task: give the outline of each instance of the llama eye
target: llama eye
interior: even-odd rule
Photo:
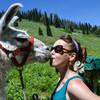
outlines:
[[[14,38],[19,42],[26,42],[28,40],[25,38],[16,38],[18,37]]]

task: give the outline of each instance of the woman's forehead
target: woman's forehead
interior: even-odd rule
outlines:
[[[67,46],[67,44],[64,40],[61,39],[57,40],[54,44],[54,46],[61,45],[65,47]]]

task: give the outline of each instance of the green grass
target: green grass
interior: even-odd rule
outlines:
[[[18,28],[18,29],[22,29],[26,31],[27,31],[27,33],[34,37],[39,39],[46,43],[48,46],[52,46],[53,44],[59,37],[60,36],[64,34],[69,34],[80,42],[83,47],[84,45],[87,49],[88,54],[91,55],[100,57],[100,51],[99,53],[100,47],[100,37],[98,37],[92,34],[93,35],[84,35],[79,31],[75,31],[78,33],[71,33],[73,34],[65,32],[65,30],[61,28],[55,28],[54,26],[50,26],[51,28],[51,32],[52,30],[53,37],[48,37],[46,33],[46,29],[45,25],[44,25],[41,23],[34,22],[26,20],[23,20],[20,24]],[[42,29],[44,36],[39,36],[38,33],[38,28],[40,27]]]
[[[49,62],[43,64],[37,63],[32,64],[25,66],[24,65],[23,74],[25,87],[26,93],[28,100],[32,100],[31,99],[33,93],[38,93],[40,98],[40,100],[50,100],[51,93],[53,92],[54,88],[56,85],[59,75],[56,73],[54,68],[50,67]],[[27,31],[28,34],[29,32],[29,35],[34,36],[34,37],[39,39],[49,46],[49,47],[53,45],[54,43],[59,37],[60,36],[64,34],[70,34],[73,38],[78,39],[82,46],[85,46],[89,55],[96,56],[100,57],[100,37],[99,37],[92,35],[84,35],[79,31],[76,30],[77,33],[71,33],[73,34],[67,33],[66,33],[64,29],[60,28],[56,28],[53,26],[51,26],[50,25],[53,36],[54,37],[48,37],[46,33],[46,28],[43,24],[30,21],[26,20],[22,20],[24,21],[20,22],[18,27],[16,28],[21,29]],[[7,82],[6,86],[7,100],[24,100],[23,98],[22,89],[21,91],[21,86],[19,78],[19,74],[16,68],[14,68],[8,72],[7,75]],[[43,36],[39,36],[38,34],[38,30],[39,26],[42,30],[44,35]]]
[[[33,93],[38,93],[38,94],[41,99],[42,100],[47,100],[47,98],[49,99],[55,85],[56,85],[58,77],[58,75],[56,75],[55,70],[55,69],[50,67],[49,64],[49,62],[48,62],[44,64],[36,63],[25,66],[24,65],[23,74],[25,89],[28,100],[32,100],[31,99]],[[7,95],[7,100],[23,100],[23,96],[21,88],[21,86],[19,78],[19,72],[18,74],[17,68],[14,68],[9,72],[7,77],[8,81],[6,89]]]

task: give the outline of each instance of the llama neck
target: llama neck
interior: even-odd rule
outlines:
[[[0,50],[0,100],[6,100],[5,89],[6,77],[6,73],[12,66],[11,61],[4,52]]]
[[[4,90],[0,89],[0,100],[6,100],[6,97],[4,89],[2,89]]]
[[[10,59],[9,59],[5,53],[1,50],[0,51],[0,69],[6,71],[7,71],[13,66]]]
[[[5,52],[0,49],[0,69],[4,69],[3,70],[7,71],[12,67],[12,63],[10,59]],[[0,43],[2,46],[8,50],[13,50],[14,48],[14,46],[12,46],[8,43],[4,43],[3,41],[0,41]]]
[[[2,69],[1,68],[0,73],[0,100],[4,100],[5,99],[1,99],[2,96],[5,95],[5,90],[4,86],[5,88],[6,78],[6,72]]]

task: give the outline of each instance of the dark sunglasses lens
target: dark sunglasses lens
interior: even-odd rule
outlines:
[[[57,53],[62,52],[63,48],[62,46],[57,46],[56,45],[55,50]]]
[[[51,47],[51,52],[53,50],[57,53],[62,52],[63,51],[63,47],[59,45],[55,47]]]

